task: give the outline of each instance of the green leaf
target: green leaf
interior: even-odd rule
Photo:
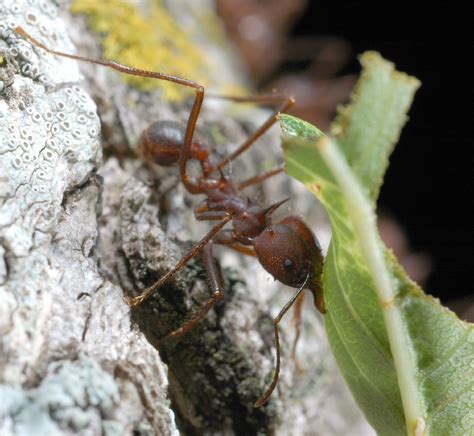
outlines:
[[[331,220],[333,235],[323,271],[323,284],[327,313],[324,317],[325,326],[334,355],[355,398],[370,423],[380,435],[474,435],[474,326],[461,321],[435,299],[425,295],[417,285],[410,280],[381,241],[376,228],[375,203],[390,154],[406,119],[406,113],[419,83],[416,79],[395,71],[392,64],[382,59],[377,53],[369,52],[361,57],[363,71],[350,105],[342,110],[332,129],[333,140],[308,123],[287,115],[280,115],[287,172],[305,184],[322,202]]]

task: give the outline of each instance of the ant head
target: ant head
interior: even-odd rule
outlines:
[[[299,217],[291,216],[286,218],[279,223],[268,226],[261,234],[254,239],[253,244],[259,260],[263,267],[279,281],[293,287],[300,287],[309,275],[309,283],[319,283],[322,270],[323,259],[319,244],[311,231]]]
[[[179,123],[167,120],[161,120],[153,123],[144,130],[139,139],[138,144],[138,148],[143,157],[161,166],[171,166],[177,163],[179,159],[184,140],[184,127]]]

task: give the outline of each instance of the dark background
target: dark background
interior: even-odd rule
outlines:
[[[341,74],[354,73],[360,70],[356,55],[366,50],[376,50],[396,64],[397,68],[419,78],[422,83],[409,114],[410,119],[391,158],[390,165],[379,201],[379,208],[391,214],[406,232],[413,250],[428,253],[432,262],[432,270],[425,289],[446,302],[463,296],[472,295],[472,251],[473,241],[471,206],[473,195],[471,147],[472,143],[472,91],[471,66],[472,40],[461,34],[464,25],[460,22],[461,13],[455,17],[447,11],[453,7],[430,4],[423,9],[413,10],[413,5],[351,1],[329,1],[309,1],[304,15],[297,20],[292,31],[292,36],[342,36],[352,45],[353,59]]]

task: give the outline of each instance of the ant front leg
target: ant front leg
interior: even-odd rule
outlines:
[[[228,214],[217,224],[187,253],[183,257],[174,268],[161,277],[157,282],[147,289],[141,294],[133,298],[131,298],[126,301],[128,305],[132,307],[142,303],[142,302],[148,298],[155,292],[168,280],[178,272],[210,242],[232,218],[232,216]]]
[[[217,244],[224,245],[238,252],[252,257],[256,257],[255,250],[250,246],[246,246],[236,241],[235,239],[233,230],[222,230],[212,239],[213,243]],[[206,209],[206,203],[204,203],[195,208],[195,218],[199,221],[210,221],[219,220],[223,218],[227,213],[222,211],[210,211]]]
[[[219,269],[216,261],[213,256],[213,245],[212,241],[209,241],[203,251],[203,259],[205,268],[207,272],[212,291],[212,295],[196,312],[193,316],[179,327],[179,328],[165,336],[158,341],[158,346],[166,342],[180,337],[192,330],[217,303],[222,298],[223,292],[223,287]]]
[[[228,213],[223,211],[209,211],[197,212],[195,209],[195,216],[196,220],[201,221],[214,221],[221,220],[228,215]]]
[[[247,255],[252,257],[256,257],[256,253],[252,246],[247,246],[240,243],[236,241],[232,230],[222,230],[213,240],[214,243],[226,246],[242,254]]]

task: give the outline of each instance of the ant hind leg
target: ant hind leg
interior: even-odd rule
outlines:
[[[180,174],[182,182],[188,191],[193,194],[200,193],[201,190],[199,186],[187,172],[187,163],[189,159],[192,142],[197,120],[199,116],[204,96],[205,90],[203,86],[193,81],[169,74],[159,72],[144,70],[132,67],[113,61],[101,59],[94,59],[83,56],[66,53],[51,49],[33,37],[21,27],[17,27],[13,30],[23,38],[38,47],[53,55],[94,64],[103,66],[128,75],[157,79],[175,83],[182,86],[193,88],[195,92],[194,102],[187,122],[183,146],[179,161]]]

